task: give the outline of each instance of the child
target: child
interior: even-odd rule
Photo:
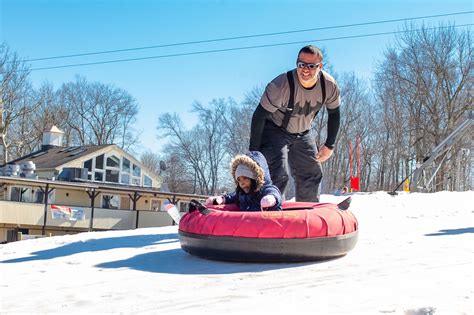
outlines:
[[[241,211],[281,210],[282,197],[278,188],[272,184],[266,160],[264,156],[259,151],[252,151],[244,155],[239,155],[234,158],[231,163],[231,172],[237,186],[235,192],[226,194],[219,196],[209,197],[206,201],[206,205],[219,204],[230,204],[234,203],[239,205]]]

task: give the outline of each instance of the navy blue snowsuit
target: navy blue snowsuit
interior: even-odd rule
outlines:
[[[277,210],[281,210],[282,198],[281,194],[278,188],[274,185],[272,183],[267,162],[263,154],[258,151],[251,151],[246,154],[237,156],[231,163],[231,173],[237,185],[236,192],[226,194],[223,196],[226,204],[237,203],[242,211],[260,211],[261,209],[260,202],[263,197],[270,194],[274,196],[276,200],[276,204],[272,207],[264,209],[273,211]],[[244,164],[252,170],[256,176],[255,182],[256,184],[255,191],[247,193],[241,190],[235,178],[235,173],[236,169],[239,164]]]

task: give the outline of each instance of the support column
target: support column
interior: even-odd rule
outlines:
[[[44,189],[41,187],[38,188],[43,192],[44,198],[44,217],[42,231],[42,235],[44,236],[45,234],[47,218],[47,213],[49,193],[51,193],[56,188],[53,188],[49,189],[49,183],[47,183],[45,189]]]
[[[89,226],[89,232],[93,231],[93,222],[94,216],[95,202],[95,198],[100,194],[100,190],[96,192],[95,188],[92,188],[92,190],[87,190],[87,193],[91,200],[91,204],[90,202],[91,208],[91,214]]]
[[[128,194],[129,197],[132,201],[133,207],[133,211],[136,211],[136,223],[135,228],[138,228],[139,220],[139,211],[136,210],[136,204],[138,200],[143,196],[139,194],[139,193],[135,191],[133,195]]]

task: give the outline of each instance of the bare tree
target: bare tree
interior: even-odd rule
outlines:
[[[109,85],[96,82],[91,83],[86,81],[86,79],[78,76],[74,82],[63,84],[60,90],[60,100],[71,112],[68,122],[71,132],[72,141],[78,145],[91,144],[99,145],[104,144],[114,143],[127,150],[138,142],[131,128],[138,112],[138,107],[133,97],[124,90]]]
[[[36,142],[36,138],[34,137],[35,127],[32,120],[33,109],[37,107],[31,96],[31,90],[26,90],[24,96],[19,101],[19,111],[15,120],[11,122],[9,130],[10,133],[8,141],[9,145],[8,150],[12,158],[18,158],[32,152]]]
[[[68,124],[70,113],[69,109],[60,103],[59,94],[56,90],[55,92],[53,85],[47,82],[44,82],[39,89],[33,91],[33,101],[38,105],[37,110],[33,112],[30,118],[30,122],[33,128],[31,135],[33,139],[33,145],[30,149],[31,151],[39,149],[42,144],[42,136],[45,129],[53,125],[58,127],[62,131],[64,132],[63,143],[65,145],[69,145],[71,130]]]
[[[472,49],[470,31],[458,31],[453,27],[441,27],[437,29],[423,27],[420,31],[413,31],[414,27],[407,27],[406,32],[399,36],[397,44],[388,49],[375,74],[372,89],[353,74],[344,74],[338,80],[341,90],[341,125],[333,157],[322,165],[326,175],[322,187],[326,193],[348,183],[351,171],[349,163],[349,143],[355,144],[359,137],[361,141],[360,176],[362,190],[391,190],[410,174],[416,162],[421,160],[455,128],[461,123],[472,106]],[[198,104],[196,108],[203,118],[195,128],[184,130],[178,116],[167,114],[160,118],[160,127],[172,139],[168,150],[184,163],[182,167],[188,177],[193,177],[200,193],[213,193],[219,180],[221,184],[229,176],[219,170],[215,158],[221,156],[223,161],[237,154],[247,151],[251,117],[264,89],[255,88],[247,96],[241,105],[230,102],[224,111],[215,110],[211,113],[204,107]],[[436,179],[436,190],[464,186],[456,176],[462,170],[468,170],[466,154],[460,154],[470,148],[470,139],[464,139],[442,158],[451,162],[443,167]],[[317,146],[325,142],[327,113],[321,110],[313,126],[317,134]],[[215,144],[216,152],[209,152],[210,144]],[[354,160],[352,174],[356,172]],[[221,120],[225,122],[224,127],[220,125]]]
[[[5,148],[4,157],[7,162],[13,158],[16,158],[25,148],[25,142],[29,142],[30,140],[15,136],[17,131],[27,133],[26,127],[24,120],[31,112],[35,110],[35,105],[29,101],[31,86],[28,80],[30,70],[26,63],[19,58],[17,54],[11,52],[4,42],[0,46],[0,91],[1,103],[3,107],[3,143]]]
[[[228,143],[227,152],[230,156],[233,156],[247,152],[249,145],[251,120],[254,112],[260,101],[261,96],[264,90],[263,87],[254,87],[251,91],[246,94],[242,103],[238,104],[233,101],[229,102],[230,106],[229,111],[226,115],[226,142]]]
[[[227,168],[227,144],[225,136],[226,126],[226,116],[229,106],[225,100],[212,100],[208,107],[196,102],[193,105],[193,111],[199,116],[199,123],[191,129],[184,129],[180,118],[175,114],[171,114],[167,113],[159,117],[159,122],[158,129],[164,133],[164,135],[170,137],[170,144],[169,148],[174,154],[183,158],[185,163],[192,172],[192,176],[195,183],[195,188],[193,192],[205,194],[214,194],[219,184],[219,179],[222,175],[224,168]]]
[[[459,31],[452,27],[441,25],[436,29],[423,27],[419,30],[414,30],[414,26],[406,27],[406,32],[399,36],[395,46],[387,50],[385,58],[377,70],[375,78],[375,89],[378,102],[382,107],[385,141],[381,142],[383,149],[380,153],[379,185],[386,189],[394,185],[406,176],[416,163],[420,161],[461,123],[472,106],[472,52],[471,33],[467,31]],[[449,155],[450,162],[440,169],[436,180],[439,184],[435,190],[447,189],[447,179],[456,177],[453,166],[457,164],[455,155]],[[461,142],[454,147],[456,151],[463,147],[469,147],[469,144]],[[441,164],[445,156],[435,162]]]
[[[341,92],[341,103],[340,107],[341,115],[341,121],[333,155],[330,159],[323,163],[323,169],[324,175],[322,188],[322,192],[327,193],[331,192],[340,187],[349,184],[350,175],[349,144],[352,143],[354,151],[353,168],[352,175],[356,176],[356,152],[355,147],[359,138],[362,143],[367,143],[371,133],[370,131],[371,125],[366,123],[370,116],[370,110],[371,104],[369,90],[366,83],[362,80],[356,77],[354,73],[348,73],[338,77],[338,82]],[[316,133],[316,141],[318,147],[324,144],[327,134],[327,114],[326,110],[321,110],[313,123],[313,128]],[[361,178],[367,173],[366,165],[370,164],[370,156],[361,155]],[[367,184],[366,180],[360,182]]]
[[[194,172],[186,162],[184,158],[180,156],[181,152],[176,152],[171,148],[169,147],[164,149],[167,152],[164,156],[164,160],[166,164],[166,171],[163,172],[163,184],[167,186],[168,190],[172,192],[189,193],[195,193],[196,191],[195,187]]]
[[[143,165],[153,172],[159,176],[161,172],[160,167],[160,163],[161,159],[159,155],[158,154],[151,151],[152,150],[148,150],[141,154],[140,160]]]

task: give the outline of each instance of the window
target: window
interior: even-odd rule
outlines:
[[[119,170],[113,170],[107,169],[106,172],[106,177],[105,181],[107,182],[111,182],[118,183],[119,181]]]
[[[96,164],[95,162],[95,168],[98,169],[104,169],[104,156],[103,154],[101,155],[96,157],[95,160]]]
[[[119,196],[117,195],[102,194],[102,208],[107,209],[118,209],[119,207]]]
[[[36,190],[34,194],[34,197],[33,202],[36,203],[44,203],[44,192],[40,190]],[[49,200],[49,197],[48,198]]]
[[[44,203],[44,192],[40,189],[38,187],[34,188],[24,187],[15,187],[15,186],[11,188],[10,201],[30,202],[39,203]],[[48,203],[50,204],[55,202],[55,190],[52,190],[48,196]]]
[[[135,164],[129,159],[120,155],[114,154],[106,155],[108,154],[102,154],[83,162],[83,167],[88,170],[88,180],[99,182],[117,183],[117,184],[149,187],[153,187],[153,178],[144,174],[143,173],[140,166]]]
[[[92,179],[93,159],[90,159],[86,161],[83,164],[83,168],[87,168],[88,170],[88,180],[91,180]]]
[[[152,187],[152,179],[149,177],[145,175],[144,176],[144,186],[151,187]]]
[[[34,190],[33,201],[35,203],[44,203],[44,193],[42,190],[38,189]],[[55,201],[55,190],[54,190],[50,192],[48,196],[48,204],[54,203]]]
[[[138,166],[134,164],[133,163],[132,172],[132,176],[133,174],[132,181],[132,185],[141,186],[141,168]]]
[[[13,201],[26,202],[30,202],[31,200],[31,190],[30,188],[20,187],[12,187],[11,189],[10,200]]]
[[[103,172],[99,172],[97,170],[94,174],[94,179],[95,181],[99,181],[102,182],[103,180]]]
[[[85,161],[83,165],[83,167],[88,169],[89,172],[93,171],[92,170],[92,159],[88,159],[90,160]]]
[[[151,199],[150,206],[151,204],[151,208],[150,210],[156,211],[160,211],[161,209],[161,200],[157,199]]]
[[[122,171],[128,173],[130,173],[130,164],[131,164],[129,160],[127,158],[123,157],[122,164]]]
[[[120,167],[120,160],[117,156],[113,155],[112,155],[107,158],[107,167],[118,168]]]
[[[11,187],[10,200],[13,201],[21,201],[21,188],[19,187]]]
[[[129,185],[130,183],[130,175],[122,173],[121,178],[121,179],[120,183],[122,184]]]
[[[140,178],[134,177],[132,179],[132,185],[139,186],[140,186],[141,182]]]
[[[138,166],[134,164],[133,167],[133,176],[141,177],[141,168]]]

